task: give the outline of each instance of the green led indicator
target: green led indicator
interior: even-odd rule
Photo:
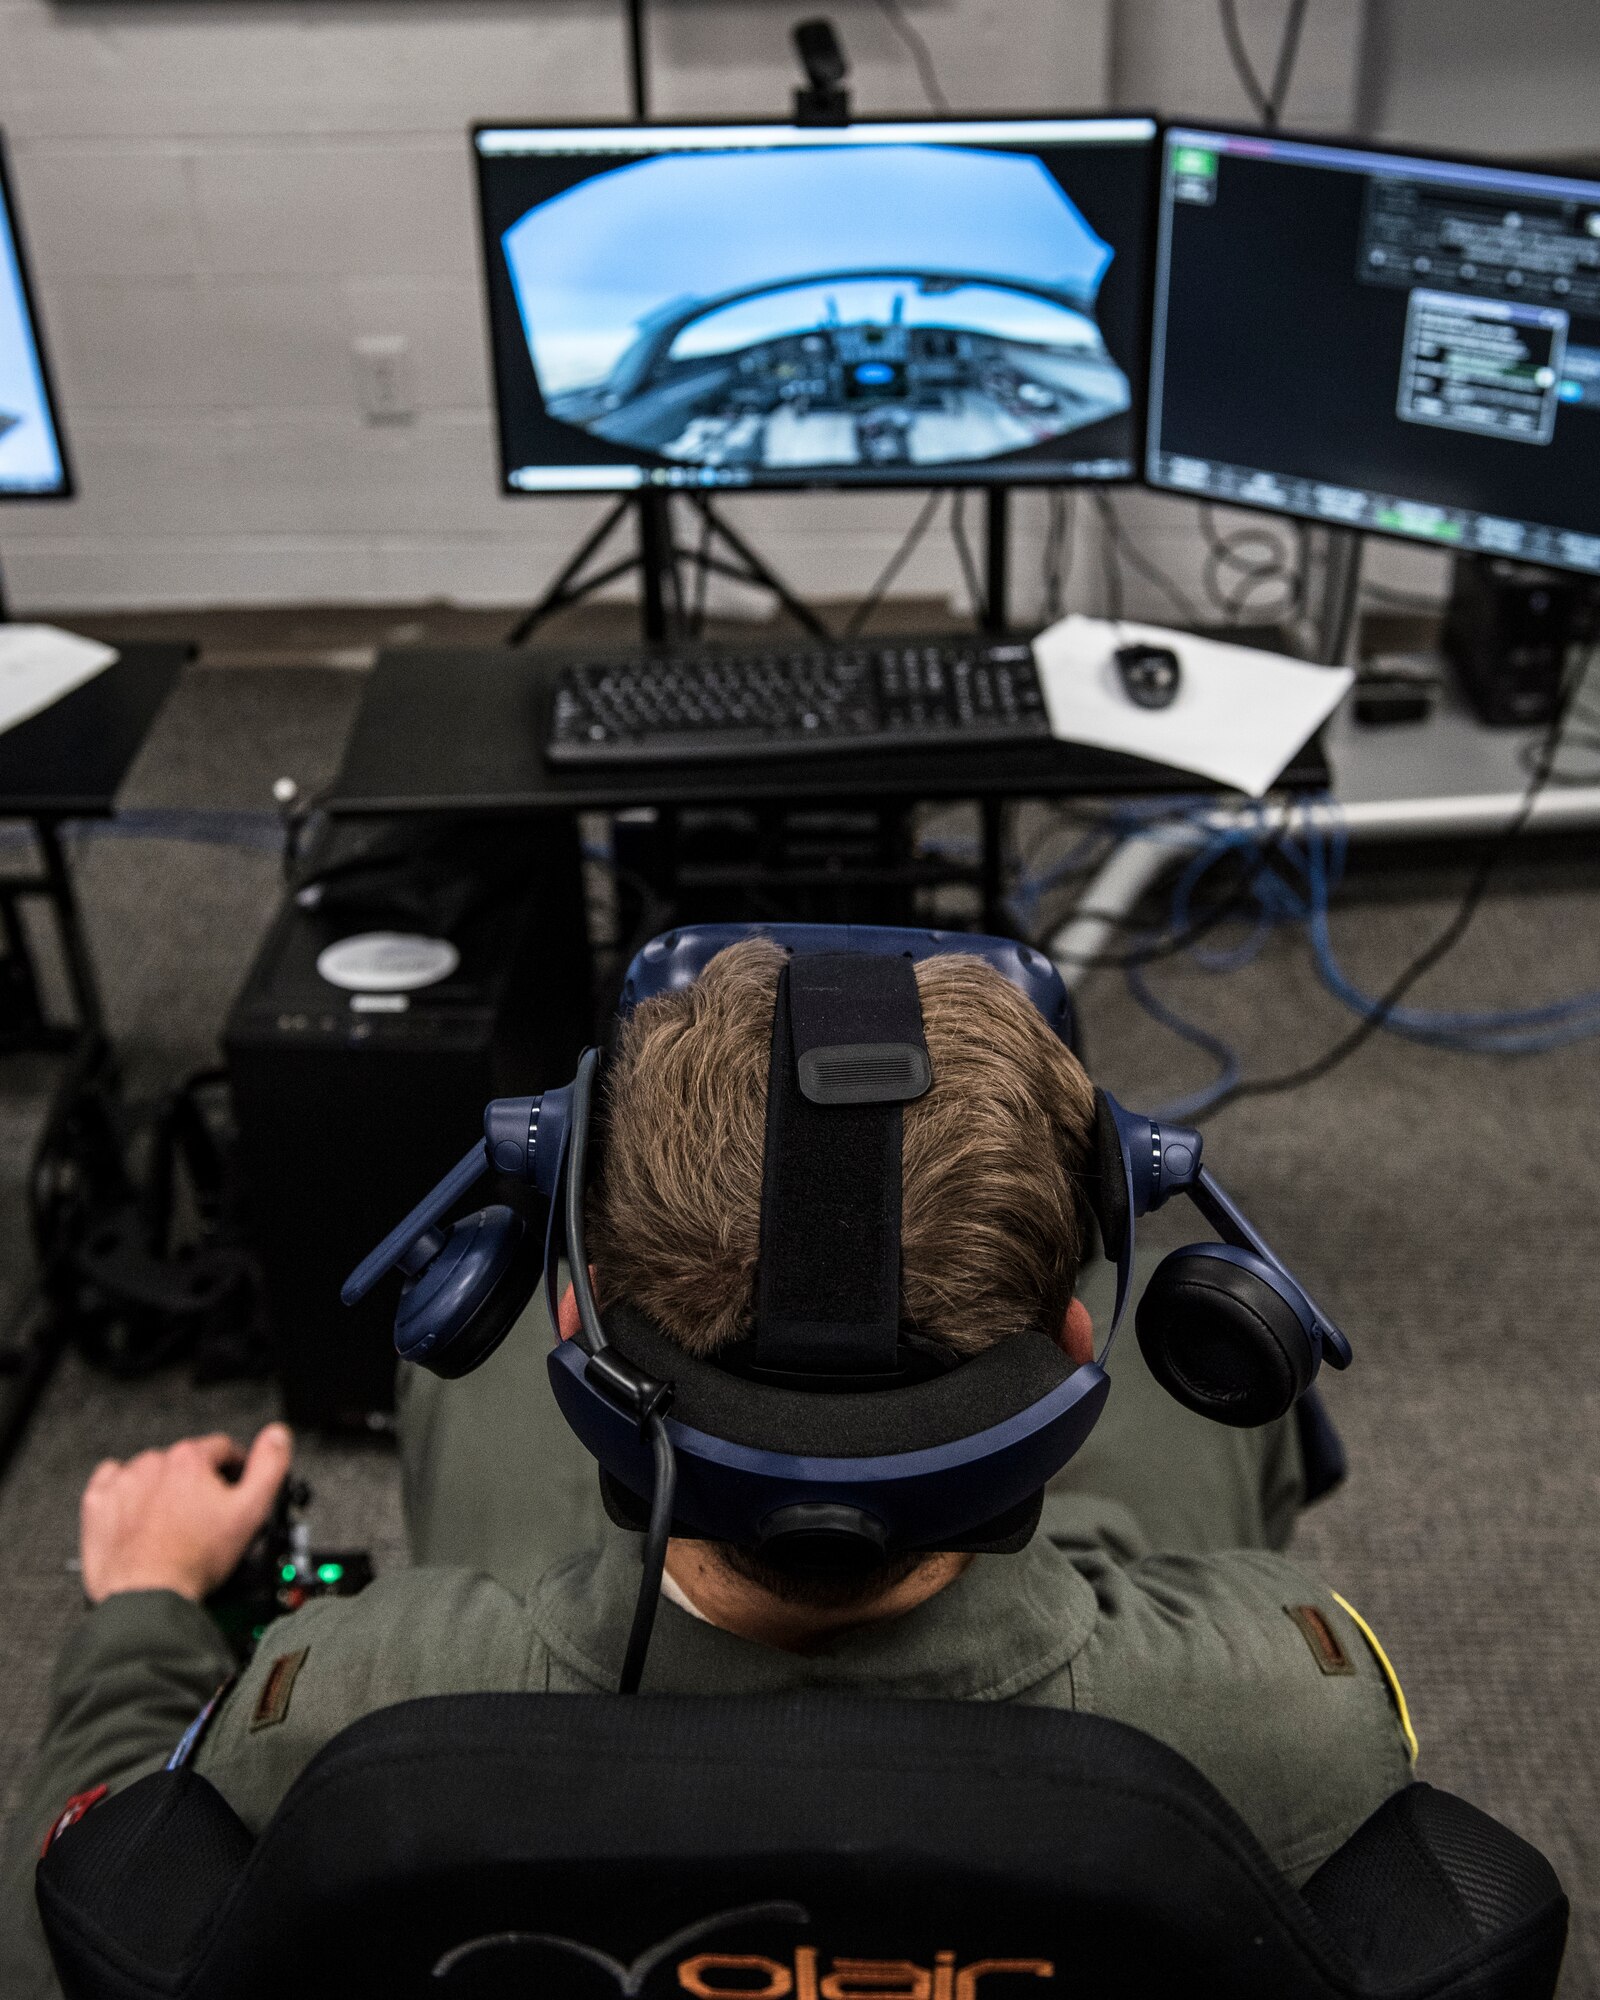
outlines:
[[[291,1563],[282,1566],[281,1571],[282,1580],[287,1583],[291,1583],[296,1580],[297,1572],[295,1566]]]
[[[318,1566],[317,1576],[322,1583],[331,1585],[340,1581],[344,1573],[343,1566],[336,1562],[325,1562]]]
[[[1218,156],[1215,152],[1195,147],[1179,147],[1173,155],[1174,171],[1179,175],[1189,177],[1212,178],[1217,174]]]

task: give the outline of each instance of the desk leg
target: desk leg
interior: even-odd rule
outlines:
[[[986,796],[979,800],[981,819],[981,886],[982,914],[985,931],[990,935],[1003,936],[1011,934],[1004,902],[1004,881],[1005,800],[996,796]]]
[[[83,932],[71,876],[60,841],[59,824],[53,820],[42,819],[36,822],[36,833],[42,854],[47,892],[56,912],[58,932],[81,1031],[98,1036],[103,1030],[103,1011]]]
[[[4,947],[0,962],[5,984],[5,1009],[8,1020],[14,1020],[14,1035],[23,1046],[35,1046],[48,1037],[32,951],[19,906],[19,897],[30,892],[26,883],[19,888],[7,881],[0,884],[0,934]]]

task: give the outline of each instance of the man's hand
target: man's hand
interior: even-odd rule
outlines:
[[[92,1605],[127,1590],[169,1589],[197,1603],[229,1576],[270,1514],[291,1462],[292,1438],[287,1426],[272,1422],[259,1432],[246,1459],[234,1440],[222,1434],[181,1440],[167,1449],[146,1451],[125,1463],[108,1458],[97,1467],[86,1486],[80,1506],[80,1546],[83,1589]],[[244,1459],[236,1484],[223,1476]]]

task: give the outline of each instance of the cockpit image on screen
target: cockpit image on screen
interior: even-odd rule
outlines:
[[[0,498],[53,497],[68,492],[69,482],[47,385],[13,220],[3,160],[0,156]]]
[[[1148,122],[1117,120],[1121,174],[1086,148],[949,143],[942,128],[853,128],[812,138],[797,128],[749,128],[719,145],[703,128],[677,149],[671,131],[638,132],[643,158],[550,158],[546,145],[581,134],[537,134],[546,193],[527,153],[493,151],[510,134],[479,133],[493,299],[498,262],[515,308],[513,352],[505,325],[495,326],[507,483],[527,490],[574,484],[759,484],[1001,476],[1117,478],[1131,473],[1140,321],[1138,313]],[[1076,197],[1060,159],[1084,159],[1098,221]],[[526,195],[500,229],[491,213],[515,172]],[[535,408],[519,411],[507,388],[521,381]],[[999,121],[981,129],[990,140],[1014,135]]]
[[[609,439],[694,464],[755,466],[926,465],[995,456],[1049,439],[1129,408],[1129,379],[1109,354],[1092,310],[1111,251],[1037,159],[953,147],[911,146],[663,156],[602,174],[534,210],[505,233],[505,252],[548,414]]]

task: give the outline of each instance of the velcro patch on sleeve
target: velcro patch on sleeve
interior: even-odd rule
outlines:
[[[1284,1606],[1286,1613],[1293,1621],[1305,1639],[1321,1671],[1327,1675],[1354,1675],[1356,1668],[1322,1611],[1314,1604]]]
[[[249,1725],[251,1733],[283,1723],[287,1715],[294,1683],[308,1656],[309,1648],[303,1647],[278,1657],[269,1669],[261,1688]]]
[[[42,1859],[57,1838],[86,1815],[89,1810],[108,1795],[108,1785],[102,1783],[71,1796],[46,1833],[39,1852]]]

